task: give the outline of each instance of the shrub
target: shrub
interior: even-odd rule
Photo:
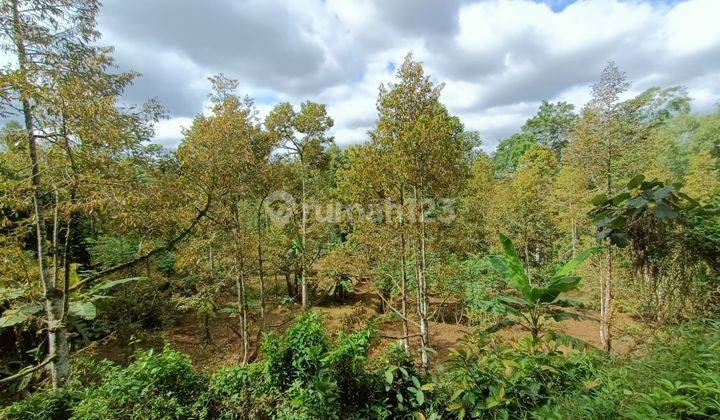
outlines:
[[[539,351],[537,345],[529,339],[525,340],[519,348],[495,343],[481,337],[478,343],[467,350],[461,349],[448,361],[449,369],[444,380],[449,382],[448,389],[455,389],[449,399],[448,410],[460,417],[485,418],[520,418],[529,416],[533,411],[568,393],[584,387],[585,383],[593,378],[592,374],[595,364],[591,356],[581,354],[567,356],[552,350],[547,352]]]
[[[186,418],[190,413],[190,408],[201,390],[201,380],[193,371],[188,357],[173,350],[167,348],[157,355],[151,350],[140,355],[137,360],[126,368],[114,368],[110,370],[100,386],[88,389],[80,402],[73,410],[73,418],[80,419],[125,418]]]
[[[720,414],[720,327],[718,320],[693,323],[668,329],[653,345],[651,353],[642,358],[610,365],[599,373],[596,387],[581,395],[568,395],[560,408],[571,418],[717,418]]]
[[[5,419],[30,420],[63,419],[69,418],[71,414],[72,408],[80,399],[82,393],[67,388],[61,389],[37,392],[30,395],[26,398],[11,405],[0,413],[0,418]]]
[[[235,366],[219,370],[211,379],[208,388],[199,398],[193,409],[198,418],[205,419],[227,419],[270,418],[276,410],[277,403],[280,399],[280,394],[273,388],[267,385],[264,375],[264,363],[258,362],[243,366]]]

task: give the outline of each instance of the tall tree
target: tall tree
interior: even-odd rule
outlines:
[[[333,126],[334,122],[327,114],[325,105],[307,101],[302,103],[297,113],[290,103],[282,103],[277,105],[265,119],[265,127],[276,136],[280,145],[298,160],[300,169],[301,192],[300,207],[301,216],[300,227],[300,267],[302,308],[306,311],[310,306],[307,273],[308,266],[311,260],[308,255],[308,184],[308,177],[314,166],[323,154],[325,146],[333,142],[333,138],[327,135],[327,131]]]

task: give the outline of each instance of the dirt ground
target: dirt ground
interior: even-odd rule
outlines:
[[[141,331],[131,337],[114,335],[90,346],[86,351],[101,359],[107,359],[122,363],[127,362],[135,350],[152,347],[160,350],[165,344],[189,355],[195,367],[205,371],[212,371],[222,367],[236,364],[240,361],[241,349],[240,340],[236,332],[238,323],[237,318],[226,315],[219,315],[210,322],[211,342],[203,342],[203,330],[194,313],[185,313],[175,325],[162,331]],[[380,337],[369,357],[375,357],[383,353],[386,347],[403,335],[400,320],[388,314],[381,314],[381,301],[369,283],[358,283],[341,304],[328,299],[312,308],[324,315],[328,337],[342,330],[348,331],[360,327],[373,317],[380,317],[379,329]],[[475,327],[453,322],[431,322],[429,324],[430,344],[435,353],[433,359],[441,360],[448,356],[453,350],[462,346],[461,339],[474,332]],[[281,305],[278,300],[270,298],[267,303],[267,330],[280,333],[289,327],[300,310],[297,304]],[[616,339],[613,353],[621,355],[634,352],[642,340],[622,333],[625,329],[632,330],[636,323],[627,314],[615,314],[614,326]],[[598,323],[591,321],[578,321],[568,320],[556,326],[557,330],[584,341],[596,347],[600,347]],[[254,313],[250,315],[249,331],[252,350],[258,344],[259,315]],[[527,334],[519,328],[496,333],[502,340],[510,342]],[[419,337],[410,338],[412,348],[419,348]],[[232,295],[228,294],[228,304],[232,306]],[[411,324],[411,335],[416,327]],[[598,315],[592,312],[586,312],[591,316]]]

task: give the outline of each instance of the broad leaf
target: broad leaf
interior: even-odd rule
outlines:
[[[553,279],[563,277],[570,273],[581,264],[592,254],[599,251],[599,247],[592,247],[583,251],[574,258],[565,264],[558,270],[554,274],[552,277]]]
[[[583,302],[580,301],[575,299],[565,298],[563,299],[557,299],[551,303],[553,304],[553,305],[561,307],[572,308],[583,308],[584,306]]]
[[[516,250],[510,238],[500,233],[499,235],[504,251],[504,256],[501,258],[496,257],[491,259],[491,263],[503,278],[506,283],[521,293],[525,297],[529,299],[531,288],[529,281],[526,275],[521,261],[517,255]]]
[[[638,174],[633,177],[627,184],[627,188],[631,190],[637,187],[645,180],[645,176],[641,174]]]
[[[593,321],[597,322],[598,320],[596,318],[577,313],[567,312],[556,312],[549,315],[554,320],[559,322],[570,319],[578,321]]]
[[[7,301],[11,301],[20,297],[25,296],[25,291],[20,288],[10,288],[0,287],[0,302]]]
[[[484,332],[489,333],[493,333],[503,329],[509,328],[519,324],[519,322],[515,320],[507,319],[509,320],[504,320],[492,325],[484,330]]]
[[[116,286],[124,284],[133,281],[138,281],[148,279],[145,277],[129,277],[131,278],[120,279],[108,281],[97,285],[92,288],[89,292],[92,294],[115,287]]]
[[[29,304],[22,306],[6,310],[0,318],[0,328],[10,327],[26,321],[33,315],[39,312],[43,309],[43,306],[39,304]]]
[[[97,314],[95,305],[90,302],[83,302],[73,301],[69,303],[69,312],[73,315],[82,318],[86,320],[91,320],[95,318]]]

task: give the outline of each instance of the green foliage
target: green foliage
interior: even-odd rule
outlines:
[[[70,418],[74,405],[80,401],[82,395],[79,391],[68,388],[33,393],[26,398],[11,405],[3,411],[0,411],[0,418],[6,419],[25,420],[65,419]]]
[[[556,351],[542,352],[536,351],[535,343],[528,341],[517,347],[506,346],[487,341],[487,338],[480,337],[478,341],[470,345],[468,349],[458,350],[455,355],[448,360],[448,370],[444,380],[453,394],[449,397],[447,410],[460,418],[527,418],[535,410],[570,392],[582,389],[585,382],[591,379],[596,368],[594,358],[583,354],[566,356]]]
[[[518,162],[522,156],[532,145],[536,144],[535,138],[529,133],[515,134],[501,141],[493,157],[493,165],[496,174],[502,176],[508,176],[514,173],[517,166]]]
[[[501,233],[500,237],[505,255],[492,257],[492,263],[496,270],[507,284],[520,293],[521,297],[511,296],[499,296],[486,303],[485,309],[489,311],[512,315],[514,319],[503,320],[487,329],[488,332],[493,332],[519,324],[529,331],[535,340],[540,336],[541,328],[548,320],[561,321],[568,319],[593,319],[579,313],[565,311],[564,308],[574,308],[582,306],[581,302],[571,299],[560,299],[560,294],[576,289],[581,278],[570,274],[597,249],[590,248],[582,252],[556,270],[542,286],[533,286],[530,282],[511,240]]]
[[[282,395],[265,380],[263,363],[253,363],[246,366],[237,366],[221,369],[212,376],[208,388],[200,397],[194,406],[194,412],[199,418],[208,419],[233,419],[256,418],[270,418],[276,410],[276,405]]]
[[[720,414],[720,346],[720,326],[716,320],[692,323],[666,330],[657,338],[649,355],[630,361],[613,364],[601,370],[589,391],[567,395],[557,408],[567,418],[625,418],[632,419],[717,418]]]
[[[140,355],[137,360],[124,369],[120,368],[113,368],[106,375],[103,382],[100,386],[88,389],[84,394],[82,400],[73,408],[73,419],[129,418],[186,418],[190,413],[191,406],[197,397],[202,379],[193,371],[188,357],[167,348],[157,355],[151,350]]]

